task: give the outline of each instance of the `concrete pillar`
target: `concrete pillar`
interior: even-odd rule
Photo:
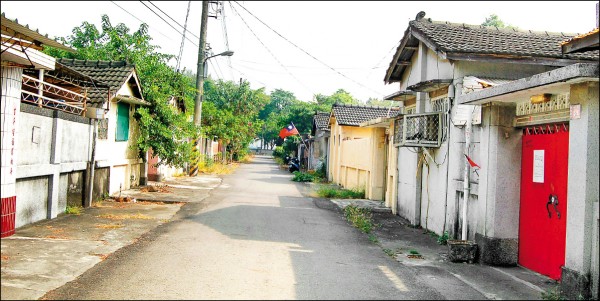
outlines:
[[[17,128],[20,111],[20,106],[22,79],[22,68],[1,66],[1,86],[2,90],[1,95],[0,128],[1,154],[1,179],[0,184],[1,188],[0,192],[1,206],[1,237],[6,237],[15,233],[16,198],[16,158],[18,151],[16,147]]]
[[[52,138],[50,158],[50,163],[53,167],[54,172],[49,176],[48,183],[48,190],[47,218],[50,219],[57,217],[59,212],[59,207],[58,205],[60,176],[61,152],[63,129],[63,121],[58,116],[58,111],[54,111],[53,118]]]
[[[566,297],[570,299],[577,299],[580,295],[586,299],[590,299],[592,287],[597,299],[598,289],[598,240],[599,162],[598,158],[599,148],[599,133],[598,129],[599,123],[599,86],[597,82],[586,82],[572,85],[570,91],[570,106],[580,105],[580,117],[569,121],[569,159],[567,208],[566,255],[561,277],[561,285],[562,291],[567,293]]]
[[[512,122],[515,115],[515,107],[492,105],[483,108],[483,116],[480,139],[480,171],[478,198],[480,204],[477,215],[484,219],[479,226],[475,235],[476,242],[480,247],[480,259],[483,263],[495,265],[516,265],[518,261],[518,242],[520,199],[521,149],[522,137],[521,130],[513,127]]]

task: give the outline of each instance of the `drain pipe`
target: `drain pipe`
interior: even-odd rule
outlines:
[[[90,207],[92,204],[94,180],[95,160],[96,138],[98,119],[94,118],[92,118],[93,128],[92,140],[92,144],[90,164],[90,171],[88,191],[88,196],[85,201],[84,207]]]
[[[467,240],[467,208],[470,191],[469,184],[470,166],[469,162],[465,159],[465,164],[463,184],[463,197],[462,220],[462,231],[461,240]],[[470,157],[470,149],[472,125],[472,111],[467,114],[467,118],[465,128],[465,154]]]

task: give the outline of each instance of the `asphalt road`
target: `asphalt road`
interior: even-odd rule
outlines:
[[[286,299],[443,299],[444,297],[416,277],[414,270],[398,263],[381,251],[380,247],[370,242],[366,236],[346,222],[336,208],[327,201],[302,196],[307,186],[292,181],[289,172],[279,169],[271,158],[257,156],[252,163],[242,165],[234,174],[225,176],[221,185],[213,190],[209,197],[200,202],[185,204],[172,222],[161,225],[134,243],[121,249],[74,280],[46,295],[44,299]]]

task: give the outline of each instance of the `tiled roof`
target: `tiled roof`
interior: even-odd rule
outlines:
[[[387,107],[373,106],[359,105],[337,104],[337,103],[332,106],[332,113],[339,125],[359,126],[362,122],[381,117],[395,117],[402,111],[397,107]]]
[[[488,27],[480,25],[472,25],[433,21],[424,17],[425,13],[421,12],[416,20],[410,21],[402,39],[386,72],[384,82],[388,83],[400,81],[403,74],[421,42],[448,59],[459,60],[505,61],[511,63],[536,64],[558,66],[564,66],[575,63],[584,63],[599,60],[600,53],[597,49],[578,53],[563,54],[561,43],[578,35],[577,34],[561,33],[538,32],[505,28]]]
[[[90,60],[82,60],[60,58],[56,61],[91,77],[98,81],[107,85],[110,87],[111,95],[114,95],[123,85],[135,69],[134,65],[126,63],[125,61],[112,61]],[[90,99],[90,106],[97,107],[102,106],[107,99],[108,95],[108,88],[95,88],[88,91],[88,96]]]
[[[599,51],[591,51],[578,54],[562,54],[560,46],[563,41],[577,35],[573,34],[540,32],[536,32],[492,27],[451,23],[447,22],[432,22],[425,18],[418,21],[414,20],[409,22],[411,28],[426,35],[443,52],[454,52],[488,54],[505,54],[509,55],[560,58],[597,60],[599,56]]]
[[[328,130],[329,128],[329,123],[330,113],[328,112],[317,112],[314,116],[314,121],[318,130]]]

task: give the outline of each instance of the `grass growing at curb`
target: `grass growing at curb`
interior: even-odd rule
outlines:
[[[293,172],[294,176],[292,179],[292,181],[301,182],[311,182],[315,180],[315,178],[312,174],[298,171],[295,171]]]
[[[352,223],[353,225],[364,233],[370,233],[374,226],[372,219],[372,213],[369,209],[365,208],[360,208],[354,205],[349,205],[344,208],[344,212],[346,219]],[[370,238],[371,242],[373,240]]]
[[[71,206],[67,205],[65,211],[66,214],[70,214],[79,215],[81,213],[82,207],[78,206]]]
[[[561,292],[559,286],[557,286],[555,287],[550,289],[545,292],[541,292],[541,298],[544,300],[566,300],[565,298],[561,296]]]
[[[365,196],[365,191],[357,189],[348,189],[338,188],[326,185],[322,185],[324,186],[319,187],[317,191],[317,195],[321,197],[329,198],[352,199],[363,199]]]

